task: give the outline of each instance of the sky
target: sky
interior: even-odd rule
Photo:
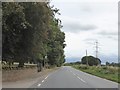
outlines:
[[[112,0],[71,0],[67,1],[61,0],[55,1],[57,0],[52,0],[51,2],[51,6],[54,5],[54,7],[59,9],[61,14],[62,15],[56,15],[56,19],[57,18],[61,19],[63,27],[61,30],[64,32],[65,32],[65,42],[67,45],[64,50],[65,50],[66,62],[73,62],[80,61],[82,57],[86,55],[86,49],[88,53],[88,55],[96,56],[95,49],[95,42],[98,41],[98,56],[101,60],[103,64],[104,63],[107,61],[112,62],[118,62],[118,1]]]

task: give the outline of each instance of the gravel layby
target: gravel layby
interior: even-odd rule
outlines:
[[[2,88],[28,88],[33,84],[39,80],[39,81],[43,79],[45,77],[50,73],[60,68],[57,67],[55,68],[49,69],[45,69],[41,72],[37,72],[37,69],[36,68],[28,69],[21,70],[17,70],[3,71],[2,74]]]

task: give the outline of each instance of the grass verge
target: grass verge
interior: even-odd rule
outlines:
[[[107,66],[109,67],[105,66],[93,66],[79,65],[72,65],[73,68],[77,69],[90,74],[103,78],[110,80],[115,82],[120,83],[120,80],[118,78],[118,67],[111,67]]]

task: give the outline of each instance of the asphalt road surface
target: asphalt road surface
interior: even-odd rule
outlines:
[[[47,76],[41,81],[38,82],[31,86],[33,88],[118,88],[118,84],[114,82],[104,79],[97,77],[93,75],[88,74],[81,71],[80,71],[68,66],[64,66],[54,72],[51,73]]]

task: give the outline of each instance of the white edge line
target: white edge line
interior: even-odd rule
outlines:
[[[74,72],[73,74],[75,75]]]
[[[81,80],[81,78],[77,76],[77,78]]]
[[[85,82],[82,78],[81,81],[83,81],[85,84]]]
[[[86,83],[84,80],[77,76],[77,78],[81,80],[82,82]]]
[[[40,84],[36,85],[39,87],[42,85]]]

